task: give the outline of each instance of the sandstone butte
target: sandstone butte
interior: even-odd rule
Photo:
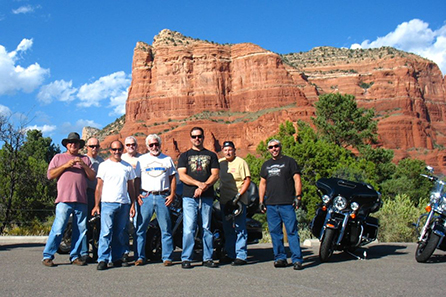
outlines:
[[[155,36],[152,45],[138,41],[134,50],[132,69],[132,80],[126,104],[125,122],[122,127],[101,135],[102,147],[107,147],[111,141],[133,135],[137,137],[141,152],[146,152],[144,141],[147,134],[158,133],[163,140],[163,151],[175,159],[183,152],[190,148],[189,131],[193,126],[202,126],[205,131],[205,147],[219,153],[224,140],[233,140],[238,150],[238,155],[242,157],[249,153],[256,154],[257,144],[278,132],[280,124],[288,120],[292,121],[303,120],[310,123],[315,110],[313,105],[321,94],[336,92],[354,95],[359,107],[374,108],[378,123],[379,146],[395,151],[395,162],[406,157],[418,158],[435,167],[436,171],[446,173],[446,135],[445,78],[435,63],[419,56],[387,47],[378,49],[356,50],[321,47],[315,48],[309,52],[280,55],[250,43],[234,44],[220,44],[186,37],[179,33],[165,29]]]

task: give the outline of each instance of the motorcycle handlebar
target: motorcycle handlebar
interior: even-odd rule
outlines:
[[[435,181],[439,179],[438,178],[434,176],[430,176],[425,174],[419,174],[422,176],[427,178],[431,181]]]

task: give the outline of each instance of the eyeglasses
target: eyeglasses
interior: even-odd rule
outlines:
[[[72,140],[70,141],[66,142],[69,144],[79,144],[80,142],[76,140]]]
[[[122,152],[123,149],[121,148],[111,148],[112,151],[115,151]]]
[[[97,145],[88,145],[89,148],[98,148],[101,146]]]
[[[158,143],[152,143],[147,145],[150,147],[155,147],[153,146],[158,147],[161,145]]]
[[[134,146],[136,146],[136,143],[130,143],[126,144],[127,147]]]
[[[191,138],[196,139],[194,138],[202,139],[203,137],[203,135],[201,134],[199,135],[191,135]]]
[[[281,146],[277,144],[269,146],[268,145],[268,149],[270,149],[270,150],[274,148],[278,148]]]

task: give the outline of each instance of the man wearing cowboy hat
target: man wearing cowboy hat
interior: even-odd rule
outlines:
[[[66,139],[62,139],[62,145],[67,148],[66,152],[54,156],[49,165],[47,173],[48,179],[57,179],[57,188],[58,194],[56,200],[56,215],[46,244],[43,253],[43,265],[50,267],[55,266],[53,260],[60,243],[68,221],[70,214],[73,214],[72,240],[70,256],[71,263],[82,266],[86,264],[85,258],[88,254],[86,242],[83,240],[86,235],[87,199],[86,191],[87,187],[87,179],[94,180],[96,175],[92,167],[90,159],[87,156],[79,154],[79,150],[84,147],[85,143],[76,132],[71,132]]]

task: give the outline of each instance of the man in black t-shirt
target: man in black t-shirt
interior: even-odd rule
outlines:
[[[263,213],[267,212],[267,221],[273,245],[274,259],[274,267],[288,267],[287,256],[283,241],[283,237],[282,224],[284,224],[287,233],[289,245],[292,254],[291,259],[295,270],[301,270],[303,260],[300,245],[295,209],[301,208],[302,188],[300,174],[300,169],[295,160],[287,156],[282,155],[282,147],[280,141],[273,139],[268,142],[268,150],[272,157],[263,164],[260,173],[261,178],[259,186],[259,194],[260,208]]]
[[[191,263],[193,259],[193,253],[195,241],[194,237],[196,232],[197,226],[198,215],[201,214],[201,218],[203,233],[203,266],[214,268],[219,266],[212,260],[213,250],[213,235],[211,229],[211,224],[212,208],[214,196],[213,184],[219,179],[219,162],[216,154],[204,148],[203,144],[204,140],[204,132],[202,128],[198,127],[193,127],[190,132],[192,147],[191,149],[181,154],[178,163],[178,171],[180,180],[184,183],[183,192],[183,223],[182,264],[182,268],[192,268]]]

